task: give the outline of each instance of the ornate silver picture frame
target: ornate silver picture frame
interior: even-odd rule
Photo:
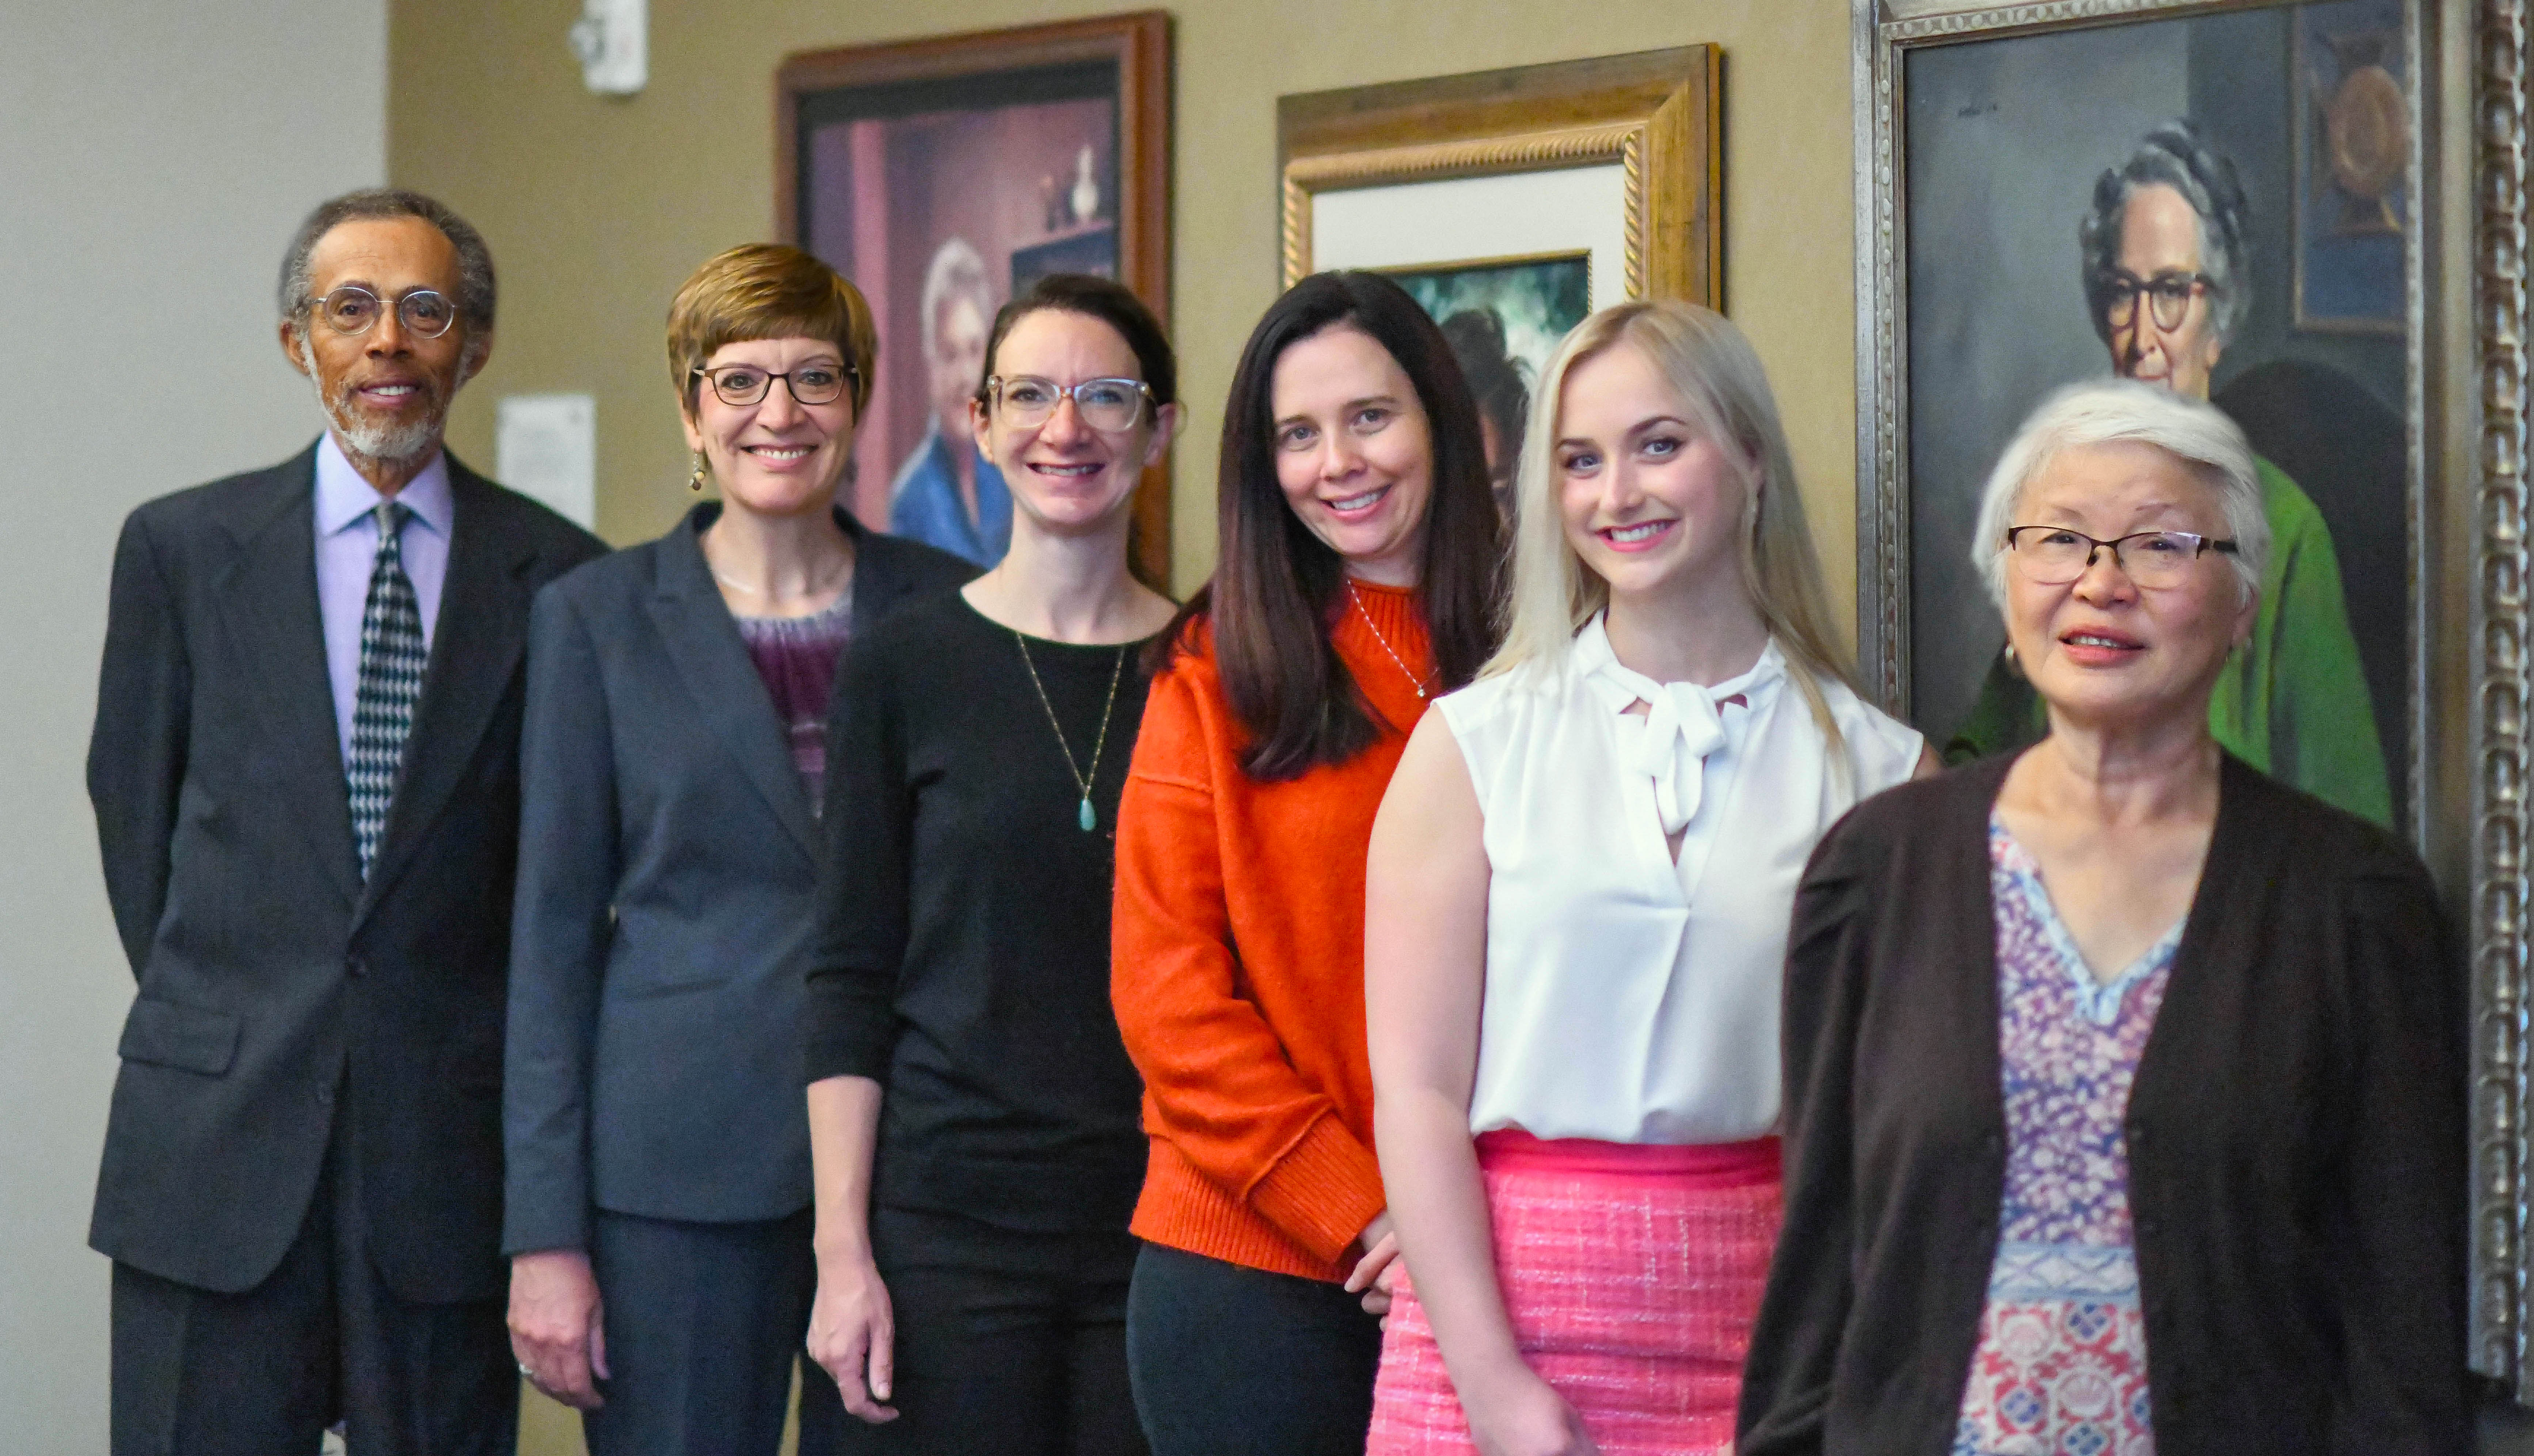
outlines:
[[[2247,218],[2250,307],[2203,382],[2324,525],[2349,625],[2333,629],[2343,688],[2307,725],[2370,727],[2383,764],[2381,786],[2332,779],[2304,786],[2375,811],[2412,840],[2438,879],[2470,951],[2472,1085],[2471,1365],[2534,1404],[2534,1039],[2527,872],[2534,696],[2528,618],[2527,99],[2529,0],[1852,0],[1857,263],[1859,646],[1862,675],[1886,704],[1939,741],[1973,741],[1999,688],[1994,626],[1975,625],[1985,600],[1968,584],[1966,512],[2007,433],[2051,388],[2115,367],[2086,290],[2087,212],[2096,179],[2159,149],[2190,179],[2205,239]],[[2348,776],[2349,755],[2315,772]]]

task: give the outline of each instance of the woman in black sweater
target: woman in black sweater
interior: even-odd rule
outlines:
[[[960,593],[904,614],[848,653],[832,728],[822,929],[811,959],[806,1069],[815,1188],[818,1287],[808,1346],[866,1424],[848,1447],[906,1452],[1140,1453],[1124,1359],[1124,1302],[1136,1246],[1126,1231],[1145,1160],[1136,1079],[1108,1003],[1115,818],[1145,698],[1140,651],[1175,610],[1127,573],[1128,524],[1134,488],[1177,425],[1174,359],[1158,324],[1130,292],[1102,278],[1046,278],[998,314],[972,412],[980,448],[1009,485],[1015,507],[1009,555]]]
[[[1990,1456],[2025,1452],[2433,1456],[2471,1448],[2465,1374],[2463,982],[2424,868],[2394,836],[2223,755],[2206,727],[2209,693],[2253,624],[2268,541],[2258,475],[2239,429],[2212,408],[2142,384],[2072,389],[2043,406],[2004,454],[1981,509],[1976,556],[2005,614],[2013,653],[2050,710],[2052,734],[2012,759],[1993,759],[1870,799],[1822,841],[1799,886],[1789,940],[1783,1027],[1787,1213],[1745,1369],[1740,1456]]]

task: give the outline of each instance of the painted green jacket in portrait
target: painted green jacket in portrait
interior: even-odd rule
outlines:
[[[2390,826],[2392,818],[2388,781],[2357,647],[2347,621],[2340,572],[2326,524],[2311,499],[2269,460],[2257,460],[2272,541],[2253,637],[2231,657],[2209,704],[2211,733],[2226,750],[2272,776],[2378,823]],[[1959,762],[2029,744],[2046,734],[2046,712],[2037,695],[2002,654],[1992,665],[1977,701],[1945,750],[1948,761]]]

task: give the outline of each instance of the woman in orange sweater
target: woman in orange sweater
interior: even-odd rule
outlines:
[[[1143,1078],[1150,1162],[1131,1230],[1144,1241],[1129,1292],[1128,1357],[1138,1410],[1156,1456],[1356,1456],[1365,1442],[1393,1240],[1374,1153],[1362,993],[1363,870],[1372,818],[1408,736],[1432,697],[1468,683],[1490,652],[1502,552],[1476,410],[1440,331],[1400,287],[1377,274],[1339,272],[1304,278],[1269,309],[1246,344],[1227,404],[1220,465],[1218,573],[1166,635],[1119,814],[1112,986],[1119,1029]]]

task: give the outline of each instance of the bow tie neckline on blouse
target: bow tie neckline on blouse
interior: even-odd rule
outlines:
[[[1773,638],[1750,670],[1724,682],[1705,687],[1690,682],[1659,683],[1619,663],[1609,645],[1602,619],[1597,616],[1579,633],[1574,661],[1596,693],[1613,712],[1624,715],[1639,701],[1648,707],[1635,734],[1622,730],[1619,758],[1626,770],[1652,779],[1659,816],[1666,836],[1682,833],[1701,808],[1707,759],[1727,743],[1721,708],[1749,709],[1754,694],[1783,676],[1783,660]]]

